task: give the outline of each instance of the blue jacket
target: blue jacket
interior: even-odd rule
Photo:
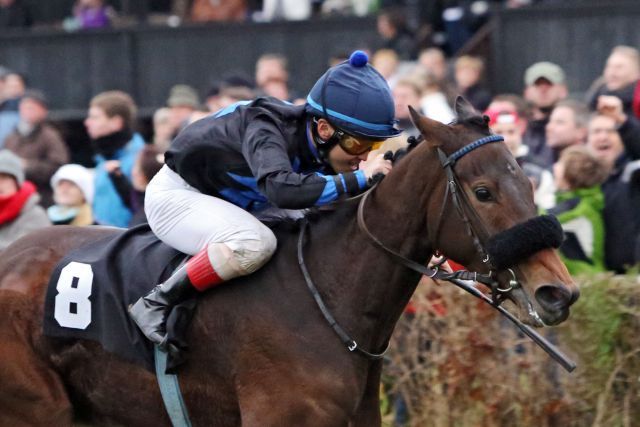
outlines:
[[[100,155],[95,156],[96,161],[95,176],[95,193],[93,207],[93,211],[96,222],[101,225],[106,225],[120,227],[127,227],[132,216],[132,212],[125,206],[112,181],[108,173],[105,168],[106,159]],[[131,181],[131,176],[134,163],[139,152],[144,147],[144,141],[139,134],[134,134],[131,140],[123,147],[117,151],[111,160],[119,160],[122,173]]]

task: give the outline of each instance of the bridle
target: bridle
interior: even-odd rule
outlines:
[[[358,206],[357,219],[359,228],[372,242],[399,263],[416,272],[436,280],[446,280],[488,303],[502,313],[568,371],[573,371],[576,365],[556,347],[530,327],[524,324],[500,305],[510,293],[520,285],[512,268],[505,268],[511,275],[508,288],[501,288],[498,282],[495,278],[499,270],[495,268],[486,248],[486,240],[489,235],[483,222],[471,204],[460,184],[454,169],[455,164],[461,157],[486,144],[504,141],[504,137],[497,135],[490,135],[471,142],[448,156],[438,147],[438,157],[446,175],[446,188],[442,205],[437,222],[434,241],[435,243],[443,221],[445,208],[450,198],[464,224],[477,252],[482,256],[482,260],[490,270],[488,274],[461,270],[450,273],[439,268],[440,264],[431,268],[405,257],[387,246],[371,233],[365,223],[364,214],[366,201],[376,187],[377,183],[364,193],[346,200],[361,199]],[[309,222],[304,219],[300,232],[298,242],[298,261],[306,283],[323,315],[350,352],[357,352],[369,359],[376,360],[382,358],[388,349],[389,342],[381,353],[371,353],[361,348],[336,321],[324,303],[305,265],[303,252],[304,238]],[[469,280],[485,284],[491,288],[491,299],[473,286],[465,282]],[[528,300],[530,314],[537,315],[531,308],[531,304]],[[474,227],[474,223],[479,228],[479,233]],[[474,222],[469,217],[473,217]]]

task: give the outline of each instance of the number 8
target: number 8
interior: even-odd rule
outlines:
[[[58,294],[55,298],[55,307],[54,316],[60,326],[69,328],[80,329],[86,329],[91,322],[91,302],[89,299],[92,291],[93,273],[91,265],[77,262],[71,262],[62,269],[56,287]]]

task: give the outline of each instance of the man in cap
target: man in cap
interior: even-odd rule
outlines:
[[[69,162],[69,153],[68,148],[58,130],[46,122],[49,112],[47,100],[42,92],[34,90],[27,90],[19,103],[19,121],[13,132],[6,138],[4,148],[10,150],[20,157],[25,171],[26,179],[34,183],[42,198],[41,203],[45,208],[53,204],[52,191],[49,184],[52,176],[60,166]]]
[[[26,180],[20,159],[14,154],[8,150],[2,149],[0,153],[0,252],[16,240],[34,230],[48,226],[50,223],[43,208],[38,205],[39,196],[33,184]]]
[[[532,106],[532,116],[524,137],[525,144],[530,147],[530,153],[540,164],[547,165],[553,164],[553,151],[546,145],[545,129],[553,109],[557,103],[567,97],[568,91],[565,82],[565,74],[561,67],[551,62],[539,62],[530,66],[526,71],[524,77],[525,84],[524,97]]]
[[[190,86],[182,84],[179,84],[172,87],[167,101],[167,105],[170,110],[170,122],[174,128],[174,136],[190,123],[190,118],[192,114],[198,110],[200,104],[197,92]]]
[[[303,216],[298,210],[328,204],[343,195],[351,196],[365,192],[375,174],[387,174],[393,165],[380,153],[369,157],[369,153],[377,143],[401,133],[395,126],[393,98],[385,79],[370,65],[365,52],[355,51],[348,60],[329,69],[316,83],[309,94],[305,105],[296,106],[270,97],[236,103],[213,115],[193,123],[178,135],[165,155],[166,164],[155,176],[146,189],[145,209],[150,227],[163,242],[193,257],[167,280],[130,307],[130,314],[146,336],[157,344],[164,344],[166,319],[174,305],[197,291],[203,291],[236,277],[250,274],[264,265],[276,250],[276,238],[272,231],[254,216]]]

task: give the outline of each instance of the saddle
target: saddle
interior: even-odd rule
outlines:
[[[50,278],[45,299],[44,322],[44,334],[50,337],[84,339],[99,342],[104,349],[132,362],[140,364],[150,371],[154,371],[153,347],[129,316],[126,308],[157,285],[163,282],[188,256],[161,242],[153,233],[146,223],[134,228],[120,231],[106,238],[93,242],[70,253],[57,264]],[[168,319],[167,326],[168,342],[179,351],[169,355],[168,368],[172,369],[182,363],[186,342],[184,337],[196,305],[195,297],[175,307]]]

